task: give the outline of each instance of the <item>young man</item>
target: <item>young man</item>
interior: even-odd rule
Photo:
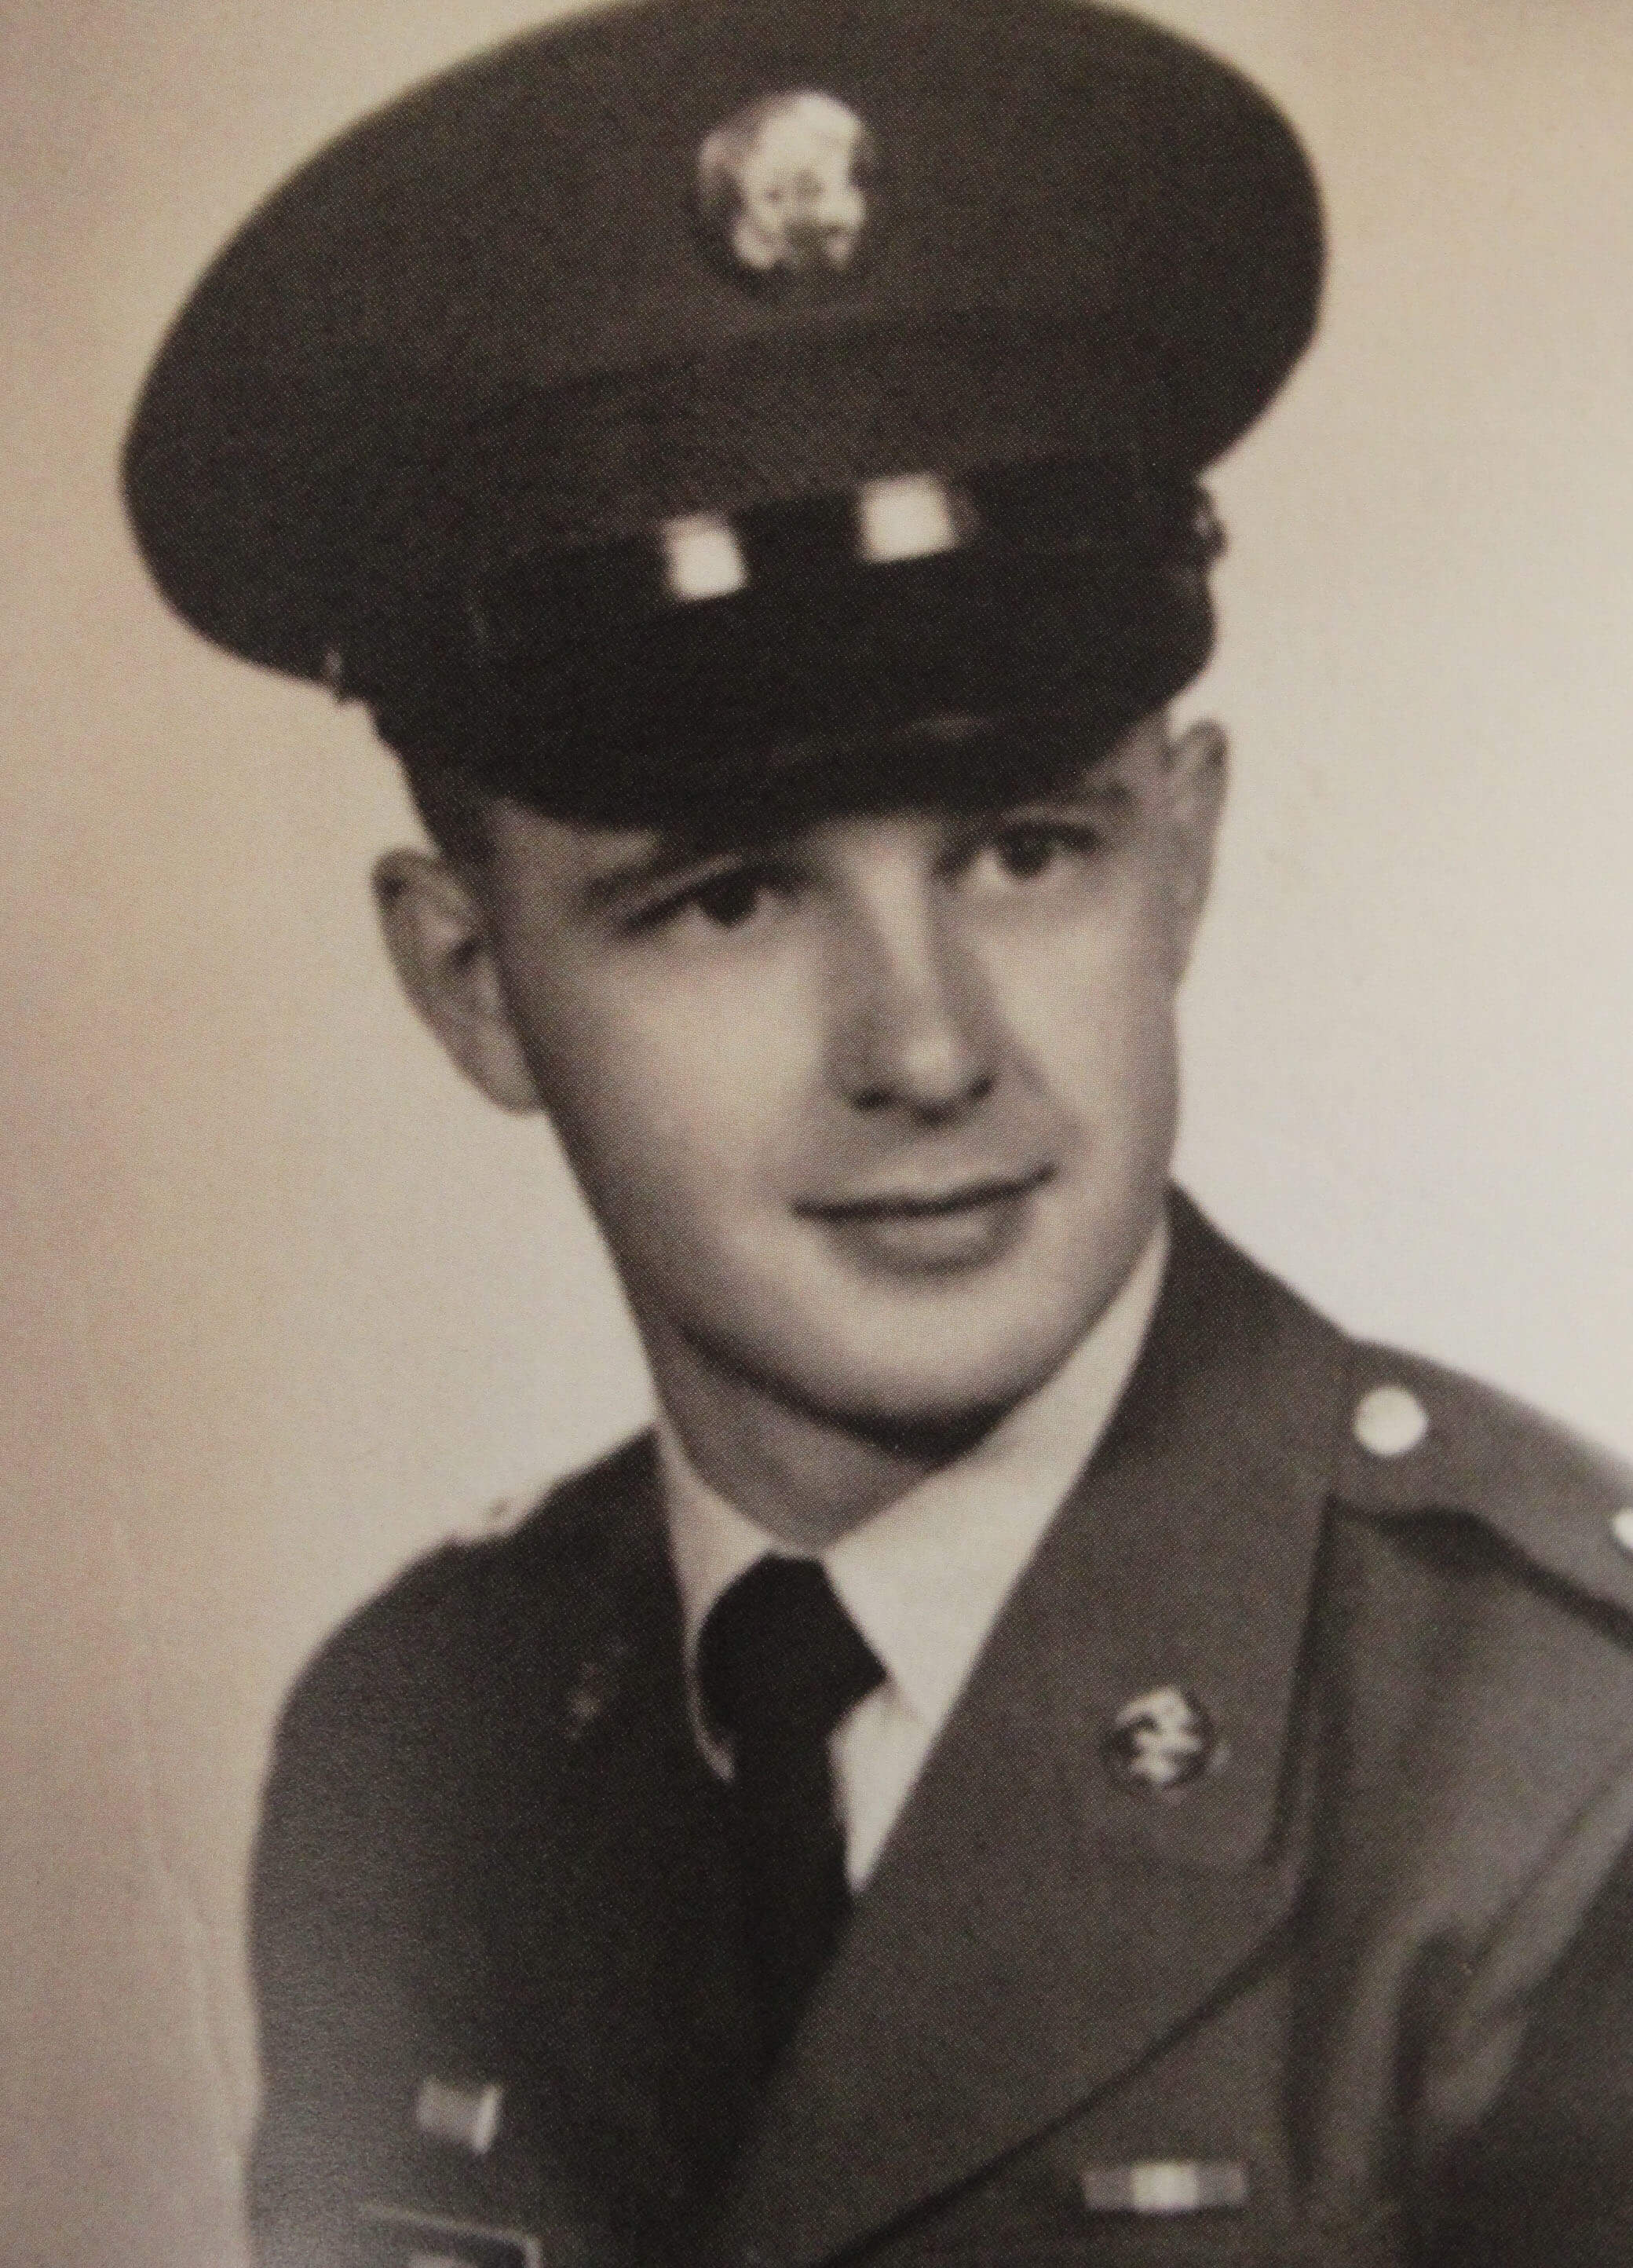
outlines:
[[[1617,2257],[1632,2225],[1621,1934],[1633,1822],[1633,1479],[1463,1381],[1344,1337],[1223,1241],[1168,1182],[1175,1117],[1174,1001],[1203,901],[1225,778],[1223,737],[1166,714],[1208,655],[1214,525],[1197,477],[1270,399],[1313,325],[1321,254],[1314,185],[1285,123],[1225,66],[1129,18],[1061,0],[647,1],[520,41],[408,98],[325,152],[252,222],[201,285],[150,379],[127,459],[133,517],[163,587],[209,636],[364,702],[404,763],[437,846],[383,859],[378,895],[402,981],[460,1066],[504,1108],[548,1111],[615,1260],[651,1366],[659,1421],[502,1539],[434,1556],[332,1640],[290,1702],[267,1793],[254,1899],[266,2095],[250,2202],[267,2264],[1174,2261],[1465,2264]]]

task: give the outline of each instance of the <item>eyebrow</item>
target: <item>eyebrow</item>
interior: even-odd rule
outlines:
[[[907,805],[900,809],[842,811],[796,821],[762,835],[737,836],[664,830],[650,846],[633,851],[587,879],[583,893],[586,909],[596,912],[702,866],[773,857],[823,824],[923,814],[939,816],[953,827],[971,828],[1063,808],[1099,808],[1108,816],[1123,813],[1135,799],[1134,789],[1118,770],[1098,773],[967,807]]]
[[[999,824],[1008,821],[1027,822],[1079,814],[1109,822],[1125,818],[1139,799],[1135,786],[1117,772],[1045,785],[992,802],[972,806],[967,812],[949,814],[955,823],[967,827]]]
[[[1136,799],[1134,787],[1119,770],[1048,785],[981,808],[972,815],[981,818],[997,819],[1009,813],[1024,813],[1048,807],[1096,806],[1122,809]]]
[[[696,836],[665,833],[650,848],[634,851],[587,879],[584,891],[585,902],[591,910],[603,909],[622,899],[687,873],[712,860],[752,855],[749,847],[724,843],[710,843]]]

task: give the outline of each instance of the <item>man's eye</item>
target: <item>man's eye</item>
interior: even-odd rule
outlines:
[[[1091,828],[1040,821],[1014,823],[996,832],[978,850],[972,864],[974,879],[1011,883],[1036,881],[1070,862],[1083,863],[1100,847],[1100,836]]]
[[[633,926],[644,930],[667,928],[687,922],[695,922],[721,932],[742,928],[765,910],[778,891],[781,877],[758,865],[730,867],[703,877],[643,909]]]
[[[993,846],[1004,871],[1016,880],[1032,880],[1044,873],[1061,853],[1063,847],[1056,831],[1038,827],[1026,827],[1008,830]]]
[[[759,911],[770,889],[769,879],[761,871],[742,868],[710,879],[689,892],[681,907],[693,906],[713,925],[727,930],[741,926]]]

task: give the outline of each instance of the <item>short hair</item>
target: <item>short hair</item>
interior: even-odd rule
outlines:
[[[490,814],[498,792],[478,778],[469,767],[444,750],[412,743],[394,747],[415,807],[436,849],[455,865],[469,870],[486,865],[492,850]]]

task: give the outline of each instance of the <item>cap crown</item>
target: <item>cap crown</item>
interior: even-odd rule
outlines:
[[[474,60],[369,118],[305,166],[254,217],[196,288],[150,375],[127,447],[127,497],[149,563],[171,600],[204,634],[254,659],[317,678],[335,653],[400,652],[409,627],[518,559],[612,542],[676,519],[844,493],[882,476],[1104,457],[1192,475],[1233,440],[1273,394],[1313,328],[1322,258],[1317,197],[1306,160],[1279,113],[1227,65],[1133,17],[1064,0],[653,0],[570,18]],[[754,119],[829,136],[803,173],[775,137],[758,154],[799,210],[734,239],[730,190],[751,188]]]

